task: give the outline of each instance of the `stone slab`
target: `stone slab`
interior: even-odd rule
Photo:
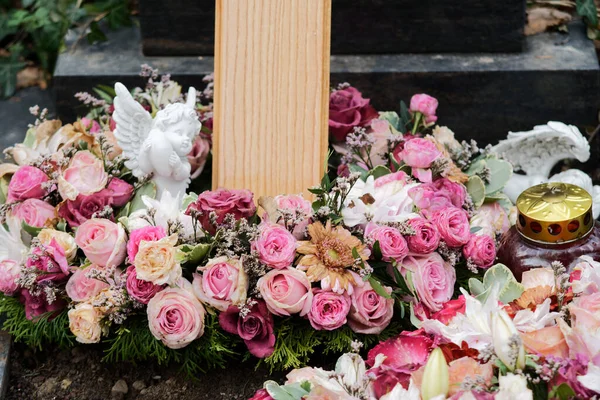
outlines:
[[[0,152],[18,142],[23,141],[29,124],[34,122],[36,118],[29,113],[29,107],[39,105],[40,109],[47,108],[49,111],[49,118],[55,117],[54,97],[50,89],[43,90],[38,87],[32,87],[17,91],[13,97],[6,99],[0,101],[0,121],[2,121],[0,128]]]
[[[521,52],[524,42],[525,10],[526,0],[459,0],[451,1],[429,0],[332,0],[332,31],[331,46],[332,54],[362,54],[456,52],[464,53],[485,52]],[[214,50],[214,30],[215,0],[140,0],[140,18],[143,48],[146,55],[212,55]]]
[[[535,125],[554,119],[579,126],[595,125],[600,91],[600,71],[593,43],[586,38],[583,24],[577,22],[570,25],[570,34],[547,33],[527,38],[524,53],[496,54],[420,54],[331,56],[331,84],[348,81],[369,97],[378,110],[398,110],[400,100],[408,101],[413,93],[427,93],[438,98],[440,102],[438,115],[441,123],[450,127],[462,138],[473,138],[484,143],[494,142],[505,137],[508,130],[529,130]],[[138,75],[141,64],[148,63],[170,74],[184,86],[193,85],[203,88],[202,77],[212,71],[213,59],[209,57],[148,57],[143,55],[139,28],[132,28],[109,34],[110,41],[92,46],[81,44],[75,51],[61,54],[58,60],[54,81],[58,115],[68,120],[82,112],[72,94],[81,91],[90,91],[97,84],[112,84],[119,80],[130,86],[144,83]]]
[[[9,373],[10,375],[9,367],[11,343],[11,337],[7,332],[0,331],[0,399],[4,399],[6,395],[9,383]]]

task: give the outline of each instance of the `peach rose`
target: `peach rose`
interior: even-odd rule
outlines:
[[[558,325],[554,325],[530,332],[522,332],[521,337],[524,345],[529,352],[535,354],[540,354],[544,356],[551,356],[563,358],[567,358],[569,353],[569,348],[562,332]]]
[[[99,280],[87,277],[87,273],[90,269],[77,269],[69,279],[66,285],[66,290],[67,294],[73,301],[80,302],[88,301],[96,296],[104,289],[108,288],[108,284]],[[89,268],[95,268],[93,265]]]
[[[108,181],[108,175],[105,170],[102,160],[97,157],[88,150],[77,152],[71,161],[69,166],[58,179],[58,190],[63,199],[75,200],[79,194],[87,195],[95,193],[105,188]]]
[[[74,308],[68,311],[69,325],[71,332],[75,335],[78,342],[86,344],[93,343],[97,343],[100,341],[102,330],[100,323],[102,316],[91,304],[85,303],[80,303]]]
[[[449,390],[448,397],[461,391],[461,384],[469,377],[472,381],[481,376],[489,387],[492,383],[493,371],[492,363],[481,364],[473,358],[467,357],[465,356],[449,363]]]
[[[78,227],[75,237],[76,244],[81,248],[88,259],[93,263],[102,267],[107,266],[115,266],[120,264],[124,261],[126,254],[126,235],[122,226],[106,219],[91,219],[86,221]]]
[[[176,259],[177,250],[175,246],[178,239],[177,234],[172,235],[156,241],[141,241],[133,263],[136,268],[137,278],[146,281],[151,282],[157,285],[170,284],[174,284],[182,275],[181,267],[179,263]]]
[[[59,246],[64,250],[65,256],[69,262],[73,261],[75,259],[78,248],[74,238],[68,233],[52,229],[45,228],[39,232],[37,237],[41,244],[45,247],[49,246],[53,238]]]

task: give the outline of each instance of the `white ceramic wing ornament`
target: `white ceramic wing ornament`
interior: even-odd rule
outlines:
[[[549,177],[552,168],[561,160],[574,158],[581,162],[587,161],[590,156],[590,147],[588,141],[575,126],[555,121],[551,121],[544,125],[535,126],[533,130],[521,132],[509,132],[507,139],[501,141],[491,149],[496,154],[511,163],[516,171],[520,171],[524,174],[513,174],[503,191],[514,204],[521,192],[534,185],[550,181],[557,182],[573,183],[583,187],[594,197],[594,218],[600,214],[600,187],[593,187],[589,176],[579,170],[571,170]]]
[[[187,156],[192,149],[193,143],[201,128],[201,124],[195,111],[196,91],[192,86],[189,90],[186,103],[173,103],[158,111],[154,119],[138,102],[134,100],[127,88],[122,83],[116,83],[113,118],[117,124],[114,134],[126,160],[125,165],[132,170],[133,175],[138,178],[151,174],[157,189],[157,198],[161,199],[163,192],[168,192],[175,198],[182,198],[190,182],[190,172],[191,168]]]

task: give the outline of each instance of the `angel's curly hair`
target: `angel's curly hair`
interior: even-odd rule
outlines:
[[[158,112],[156,118],[156,127],[164,131],[167,126],[177,123],[185,119],[192,121],[196,132],[200,131],[201,125],[196,111],[185,104],[181,103],[175,103]]]

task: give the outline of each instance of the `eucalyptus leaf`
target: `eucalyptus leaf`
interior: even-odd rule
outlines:
[[[147,196],[151,198],[155,198],[156,194],[156,186],[153,181],[149,181],[137,190],[133,198],[130,203],[129,211],[129,215],[138,210],[146,208],[143,202],[142,197]]]
[[[489,294],[494,291],[494,287],[498,289],[499,300],[505,304],[507,304],[520,297],[524,290],[524,286],[518,282],[508,267],[503,264],[496,264],[487,270],[484,276],[483,285],[485,288],[485,292],[478,295],[478,299],[484,302]]]
[[[22,144],[27,147],[29,148],[33,148],[36,138],[36,129],[34,128],[29,128],[26,133],[25,138]]]
[[[275,400],[301,400],[303,396],[306,396],[310,392],[304,390],[300,384],[294,385],[291,391],[288,390],[288,385],[282,386],[273,381],[267,381],[264,385],[264,387],[272,398]]]
[[[379,119],[381,119],[385,120],[389,122],[391,127],[398,131],[403,131],[403,129],[401,129],[400,122],[401,124],[400,118],[396,112],[392,111],[387,111],[385,112],[380,112],[379,117]]]
[[[481,281],[475,278],[470,278],[468,281],[469,291],[472,295],[476,297],[482,294],[486,291],[485,287]]]
[[[10,180],[7,176],[3,176],[0,180],[0,204],[2,204],[6,203],[8,192],[8,187]]]
[[[577,12],[581,17],[585,19],[588,24],[594,27],[598,26],[598,22],[597,9],[594,0],[576,0],[576,8]]]
[[[189,192],[191,193],[187,193],[183,198],[182,203],[182,209],[187,209],[188,205],[194,202],[198,199],[198,194],[197,194],[193,192]]]
[[[211,246],[208,244],[198,244],[194,246],[186,245],[181,246],[180,249],[185,255],[182,259],[183,262],[188,262],[194,264],[199,264],[200,262],[206,255],[209,251]]]
[[[368,178],[369,171],[363,168],[362,168],[355,164],[349,164],[349,168],[351,172],[355,172],[360,173],[360,177],[362,180],[366,180],[367,176]]]
[[[482,159],[472,162],[468,169],[464,172],[470,176],[478,174],[482,172],[486,167],[486,161],[483,159]]]
[[[485,185],[482,179],[478,175],[470,176],[465,186],[466,186],[468,194],[472,197],[473,203],[476,207],[480,207],[482,205],[485,198]]]
[[[485,193],[493,193],[502,190],[511,177],[513,172],[512,165],[507,161],[491,158],[486,160],[486,164],[489,171],[490,180],[485,186]]]

